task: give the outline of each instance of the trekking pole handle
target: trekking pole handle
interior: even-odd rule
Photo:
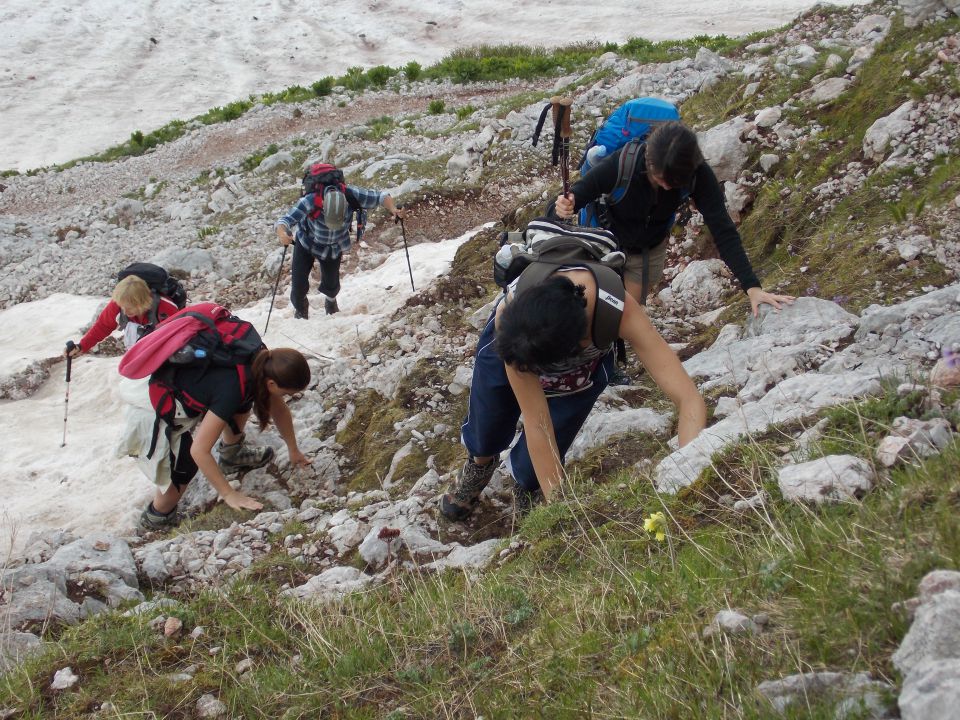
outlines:
[[[70,383],[71,375],[71,369],[73,356],[72,355],[73,350],[78,346],[72,340],[66,342],[67,363],[66,368],[66,382]]]
[[[402,226],[403,220],[396,211],[402,210],[404,208],[401,206],[396,206],[394,214],[394,225],[398,224],[399,222]]]
[[[559,116],[560,122],[560,137],[567,139],[572,138],[571,117],[571,111],[572,99],[567,97],[558,96],[550,97],[550,101],[552,108],[552,115],[555,126]]]

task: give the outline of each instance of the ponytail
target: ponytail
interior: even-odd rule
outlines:
[[[253,362],[252,369],[254,392],[254,412],[261,431],[265,429],[271,420],[270,411],[271,398],[266,380],[273,380],[280,388],[299,391],[306,388],[310,380],[310,370],[305,358],[300,352],[289,348],[279,348],[274,350],[265,349],[258,353]]]

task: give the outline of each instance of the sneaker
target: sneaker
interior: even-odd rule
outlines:
[[[480,495],[489,482],[498,464],[492,460],[487,465],[479,465],[468,459],[459,473],[458,482],[451,492],[446,494],[441,498],[440,511],[446,518],[452,521],[461,521],[470,515],[476,505]]]
[[[221,441],[219,445],[219,466],[224,473],[255,469],[264,466],[276,455],[273,447],[251,445],[245,444],[245,436],[242,435],[240,441],[235,444],[226,445]]]
[[[339,311],[338,303],[334,297],[333,299],[327,298],[324,303],[325,307],[326,314],[330,315],[335,313]]]
[[[532,492],[516,484],[514,486],[514,512],[515,518],[519,520],[527,515],[536,505],[540,504],[545,500],[542,491],[538,488]]]
[[[142,513],[139,520],[139,524],[141,529],[149,531],[158,531],[178,526],[182,518],[175,508],[165,515],[155,510],[152,501]]]
[[[632,381],[630,377],[626,375],[622,368],[619,364],[616,364],[613,372],[608,381],[608,385],[627,386],[632,385]]]

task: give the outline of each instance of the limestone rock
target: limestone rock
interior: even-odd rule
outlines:
[[[71,688],[79,681],[79,677],[74,673],[71,667],[67,667],[61,669],[56,672],[50,686],[51,690],[65,690]]]
[[[794,501],[831,502],[838,502],[859,497],[873,487],[874,471],[868,463],[860,458],[850,455],[834,455],[795,465],[791,465],[781,469],[778,474],[778,483],[785,499]]]
[[[738,175],[747,162],[747,146],[740,138],[749,125],[743,117],[736,117],[712,128],[699,135],[699,143],[705,159],[709,162],[719,181],[736,181]]]
[[[875,121],[866,131],[863,141],[863,154],[868,159],[878,161],[884,158],[890,145],[901,138],[913,128],[913,123],[908,117],[913,110],[915,103],[911,100],[904,103],[890,114]]]
[[[953,590],[947,590],[932,596],[917,608],[915,618],[901,644],[892,657],[893,665],[906,676],[914,672],[924,660],[960,660],[960,592]]]
[[[960,659],[926,660],[920,663],[906,676],[898,702],[901,720],[954,720],[957,715],[957,709],[960,705]]]
[[[225,717],[228,713],[228,709],[226,705],[211,694],[204,694],[198,700],[196,704],[196,712],[198,717],[204,719],[213,719]]]

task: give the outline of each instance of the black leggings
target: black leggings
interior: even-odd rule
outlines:
[[[178,453],[174,454],[172,449],[170,450],[171,470],[171,480],[173,485],[180,491],[193,479],[198,471],[198,467],[191,454],[192,441],[192,437],[191,433],[187,432],[181,436]]]

